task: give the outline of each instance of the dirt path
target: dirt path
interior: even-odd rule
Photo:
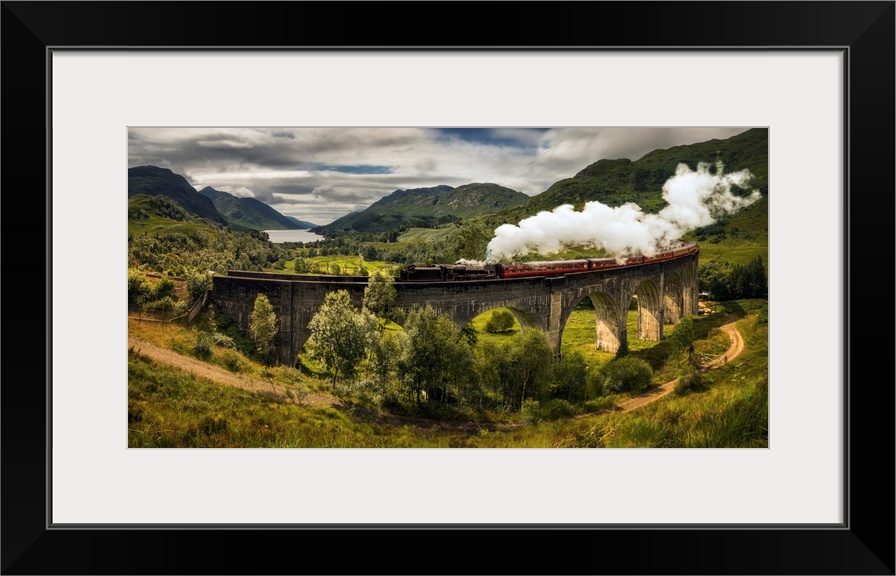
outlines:
[[[334,397],[308,392],[300,400],[288,398],[285,387],[267,380],[231,372],[227,370],[155,345],[129,335],[128,346],[140,354],[160,363],[180,368],[197,376],[219,383],[237,387],[247,390],[273,396],[282,401],[298,403],[313,406],[336,406],[341,404]]]
[[[159,363],[175,367],[219,384],[233,386],[275,398],[279,401],[309,406],[333,407],[363,419],[385,425],[395,426],[408,425],[431,429],[435,428],[451,432],[474,433],[483,428],[491,430],[509,428],[514,424],[441,421],[392,415],[354,405],[344,403],[332,396],[310,392],[295,394],[292,399],[287,396],[285,386],[264,379],[242,374],[236,374],[225,369],[153,344],[129,335],[128,346],[140,355],[145,356]]]
[[[724,354],[704,366],[704,369],[711,369],[725,364],[740,355],[744,349],[744,344],[742,336],[736,326],[736,318],[720,327],[729,337],[731,344]],[[653,402],[674,391],[677,378],[662,385],[623,402],[617,405],[617,412],[628,412]]]

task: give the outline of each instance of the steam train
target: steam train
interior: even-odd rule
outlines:
[[[423,266],[411,265],[401,271],[400,282],[429,282],[501,279],[532,276],[551,276],[627,267],[663,261],[697,253],[700,248],[694,243],[687,243],[651,256],[640,255],[626,258],[609,258],[548,261],[519,263],[491,263],[480,266],[464,264]]]

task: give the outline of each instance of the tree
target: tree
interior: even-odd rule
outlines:
[[[308,273],[310,271],[310,267],[308,261],[300,257],[295,259],[294,264],[294,272],[298,274]]]
[[[151,287],[142,274],[136,270],[130,269],[128,272],[128,305],[129,309],[140,309],[150,296],[151,292]]]
[[[363,307],[378,317],[391,320],[394,316],[394,309],[397,297],[397,293],[394,287],[394,278],[391,277],[378,271],[369,277],[368,284],[364,291],[363,302]]]
[[[585,359],[580,351],[571,351],[562,356],[560,362],[554,365],[552,379],[552,397],[563,398],[570,402],[579,402],[584,400],[585,394],[587,369]]]
[[[713,299],[723,301],[744,298],[767,298],[768,290],[767,276],[761,256],[757,256],[746,265],[735,265],[722,272],[715,271],[712,275],[707,274],[709,291]]]
[[[190,297],[191,302],[197,302],[211,287],[211,275],[206,271],[196,270],[187,274],[185,280],[187,291]]]
[[[519,338],[514,341],[511,348],[512,364],[515,369],[516,375],[515,387],[518,391],[519,403],[514,400],[510,401],[512,406],[521,407],[527,397],[538,399],[544,396],[547,390],[553,361],[553,353],[545,335],[540,329],[525,329]],[[517,394],[513,394],[512,398],[516,398]]]
[[[447,400],[450,385],[458,389],[468,381],[472,372],[473,359],[471,350],[458,327],[444,314],[439,314],[429,305],[422,308],[414,308],[408,315],[405,326],[406,330],[398,360],[398,371],[400,379],[418,404],[422,402],[424,393],[428,402],[440,399]]]
[[[262,355],[267,363],[271,352],[273,340],[276,335],[278,330],[277,323],[277,318],[269,299],[263,294],[259,294],[256,298],[254,304],[249,320],[249,327],[258,352]]]
[[[312,357],[323,362],[326,368],[333,371],[333,383],[335,388],[340,373],[347,377],[353,377],[357,372],[358,367],[367,354],[373,334],[377,329],[376,316],[365,310],[358,311],[352,306],[349,293],[345,289],[326,294],[323,305],[312,318],[309,325],[314,343],[311,353]]]
[[[653,373],[649,364],[642,359],[630,356],[615,359],[606,365],[603,371],[605,379],[604,386],[605,392],[614,393],[629,391],[642,391],[649,387],[652,382]]]
[[[379,388],[383,394],[386,390],[388,381],[396,366],[397,357],[400,350],[399,339],[393,331],[383,331],[374,331],[371,340],[369,364],[374,375]]]
[[[486,325],[486,331],[490,333],[497,333],[506,332],[512,330],[515,324],[515,319],[513,315],[509,310],[503,309],[495,310]]]
[[[684,316],[674,328],[668,339],[675,353],[678,363],[680,364],[681,353],[685,351],[691,351],[693,346],[694,334],[693,319],[689,316]]]
[[[745,297],[756,298],[767,298],[768,294],[768,285],[767,276],[761,256],[758,256],[747,264],[746,269],[746,282]]]
[[[160,300],[167,297],[173,300],[177,300],[176,286],[173,280],[166,274],[157,281],[153,287],[151,296],[150,297],[151,300]]]
[[[455,239],[456,244],[455,249],[458,258],[481,259],[485,256],[488,243],[492,239],[493,234],[480,224],[469,224],[461,227]]]

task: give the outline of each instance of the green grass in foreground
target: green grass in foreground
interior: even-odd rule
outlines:
[[[367,448],[378,447],[446,447],[448,442],[438,438],[430,439],[410,428],[388,428],[353,419],[349,414],[332,408],[310,407],[283,402],[274,397],[209,382],[177,369],[160,365],[138,354],[129,352],[128,447],[343,447]]]
[[[271,394],[251,392],[210,382],[176,369],[157,364],[138,354],[129,353],[129,447],[533,447],[768,447],[768,347],[767,302],[763,300],[744,300],[719,304],[720,314],[694,319],[697,349],[716,350],[723,345],[718,327],[732,316],[740,317],[739,326],[747,346],[746,353],[726,366],[706,373],[707,389],[684,396],[672,395],[625,415],[613,411],[500,430],[485,424],[471,432],[461,432],[459,427],[422,428],[410,425],[388,425],[371,410],[316,408],[289,403]],[[663,364],[656,381],[674,378],[675,366],[662,342],[634,353]],[[322,392],[328,390],[314,374],[299,375],[301,382],[287,382],[280,368],[272,369],[273,381]],[[244,373],[252,373],[258,368],[243,356]],[[159,342],[176,337],[166,333],[184,329],[169,326],[165,335],[158,335]],[[582,311],[583,334],[594,312]],[[575,344],[574,331],[563,336],[573,346],[588,346],[588,342]],[[507,338],[502,335],[479,335],[485,337]],[[486,314],[475,321],[487,322]],[[587,328],[589,340],[594,328]],[[299,371],[289,370],[293,378]]]

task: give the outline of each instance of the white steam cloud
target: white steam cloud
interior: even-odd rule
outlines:
[[[715,173],[711,173],[711,164],[701,162],[694,172],[684,163],[679,164],[675,174],[663,185],[663,197],[669,205],[656,214],[647,214],[636,204],[630,202],[614,208],[596,201],[586,203],[582,211],[575,211],[571,205],[561,205],[550,212],[544,211],[523,220],[517,225],[505,224],[497,228],[487,248],[486,260],[505,260],[532,252],[546,254],[555,253],[567,246],[586,246],[603,249],[615,256],[652,255],[671,246],[690,230],[715,223],[718,217],[736,212],[758,200],[762,196],[757,189],[745,197],[732,194],[732,186],[745,188],[754,176],[747,170],[724,174],[722,163],[717,161]]]

